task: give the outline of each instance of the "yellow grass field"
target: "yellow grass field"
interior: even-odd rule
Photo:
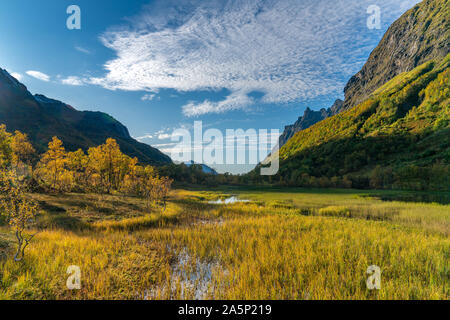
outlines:
[[[12,258],[15,249],[14,234],[5,226],[0,227],[0,299],[445,299],[449,299],[450,223],[450,205],[418,202],[382,201],[375,192],[340,190],[274,189],[250,189],[229,188],[213,190],[174,190],[164,213],[158,207],[148,211],[143,200],[123,195],[68,194],[64,195],[29,195],[41,205],[38,220],[39,233],[27,249],[24,261],[15,263]],[[371,264],[381,268],[381,290],[369,290],[366,285],[367,269]],[[66,285],[68,277],[67,268],[73,264],[81,268],[81,290],[69,290]],[[227,199],[232,195],[248,201],[225,204],[211,203],[219,199]]]

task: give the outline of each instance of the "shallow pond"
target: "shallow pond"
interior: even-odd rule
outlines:
[[[223,199],[219,199],[215,201],[210,201],[207,203],[212,204],[232,204],[242,202],[250,202],[250,200],[243,200],[239,199],[235,196],[232,196],[232,197],[222,200]]]

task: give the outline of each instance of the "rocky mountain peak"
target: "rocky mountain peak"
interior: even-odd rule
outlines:
[[[318,111],[315,111],[308,107],[305,110],[303,116],[299,117],[297,121],[293,125],[289,125],[285,127],[283,134],[279,137],[279,146],[281,147],[292,137],[298,132],[306,129],[310,127],[318,122],[323,120],[329,117],[337,114],[341,112],[344,102],[338,98],[331,107],[327,109],[323,108]]]
[[[408,11],[392,24],[361,70],[349,80],[345,88],[345,100],[344,109],[352,108],[365,100],[377,89],[401,73],[410,71],[427,61],[437,58],[443,58],[450,50],[450,21],[449,23],[450,0],[424,0]]]

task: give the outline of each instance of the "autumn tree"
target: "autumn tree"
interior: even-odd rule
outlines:
[[[38,172],[40,177],[43,182],[49,186],[52,190],[60,192],[68,189],[72,181],[72,176],[70,171],[66,170],[67,158],[67,154],[64,148],[62,141],[57,138],[58,137],[53,137],[52,141],[48,145],[48,150],[41,157],[40,163],[38,165]]]
[[[152,204],[156,199],[157,195],[155,186],[156,186],[155,180],[156,178],[152,167],[149,166],[144,168],[144,174],[141,180],[141,195],[146,201],[147,209],[151,208]]]
[[[4,125],[0,125],[0,168],[4,169],[8,168],[11,164],[13,151],[11,146],[12,136],[11,134],[6,131],[6,126]]]
[[[160,177],[158,183],[158,192],[159,192],[158,196],[163,205],[163,210],[167,209],[166,208],[166,203],[168,199],[168,196],[170,192],[173,181],[173,180],[167,177]]]
[[[0,174],[0,191],[1,197],[0,206],[2,215],[4,215],[8,224],[13,228],[17,241],[17,250],[14,257],[14,261],[21,261],[25,255],[25,250],[37,233],[31,234],[27,232],[32,226],[34,224],[37,213],[37,206],[33,201],[28,199],[26,195],[26,187],[15,176],[12,172],[7,172],[3,170]]]
[[[97,147],[91,148],[88,150],[89,162],[89,166],[88,170],[94,174],[94,178],[98,178],[98,181],[101,185],[103,191],[109,193],[113,190],[119,190],[124,179],[129,170],[129,166],[131,162],[131,158],[122,153],[116,139],[108,138],[105,143]]]
[[[15,169],[19,171],[23,175],[32,175],[32,160],[36,153],[35,149],[29,141],[27,135],[19,131],[15,131],[15,133],[11,140],[12,156],[12,163]]]
[[[67,169],[71,172],[73,176],[74,182],[77,186],[81,188],[85,188],[85,187],[88,182],[88,177],[87,168],[89,164],[89,158],[82,149],[78,149],[77,151],[73,152],[69,152],[67,155]]]
[[[107,193],[110,193],[113,187],[117,187],[118,183],[120,165],[123,160],[123,155],[120,150],[119,146],[115,139],[110,138],[106,140],[106,143],[100,146],[101,151],[103,156],[102,158],[104,162],[104,167],[106,171],[106,179]]]
[[[161,177],[155,172],[153,167],[147,166],[144,171],[145,173],[141,183],[142,187],[142,195],[146,200],[148,210],[153,204],[157,204],[161,203],[165,211],[167,199],[173,182],[174,181],[167,177]]]
[[[142,188],[141,181],[144,176],[145,170],[142,166],[138,165],[138,158],[131,158],[128,162],[127,170],[123,178],[121,185],[121,190],[126,193],[131,194],[137,195],[141,194]]]

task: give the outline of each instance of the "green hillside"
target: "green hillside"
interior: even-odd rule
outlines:
[[[378,89],[364,102],[349,110],[320,122],[308,129],[299,132],[280,149],[280,169],[279,178],[282,183],[293,185],[301,185],[316,184],[322,186],[381,187],[393,187],[411,189],[449,189],[450,137],[450,101],[449,76],[450,54],[440,61],[432,60],[410,71],[399,75]]]

